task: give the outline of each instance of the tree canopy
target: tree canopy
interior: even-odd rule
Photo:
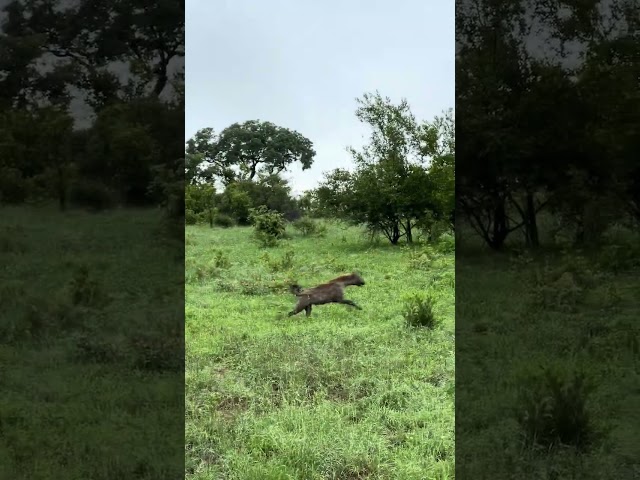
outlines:
[[[413,242],[413,228],[419,225],[427,229],[429,223],[435,221],[453,221],[454,187],[455,135],[452,112],[446,112],[444,116],[436,118],[432,123],[416,121],[407,101],[403,99],[397,104],[375,92],[358,99],[357,118],[371,127],[369,142],[360,150],[348,147],[356,165],[355,171],[337,169],[326,174],[324,182],[316,189],[315,194],[321,209],[356,224],[364,224],[372,234],[381,233],[393,244],[397,244],[403,236],[409,242]]]
[[[175,126],[183,122],[184,101],[183,76],[179,61],[184,55],[184,24],[183,5],[164,1],[149,4],[133,0],[119,0],[108,4],[83,1],[57,5],[36,0],[12,1],[4,7],[0,37],[0,125],[7,128],[2,140],[0,199],[4,202],[23,201],[29,197],[52,196],[65,208],[68,197],[80,202],[145,204],[168,201],[159,197],[170,191],[178,195],[175,186],[183,180],[184,169],[175,170],[176,161],[184,156],[181,135]],[[158,188],[160,178],[174,185]]]
[[[576,221],[576,241],[584,239],[589,209],[596,204],[620,217],[625,209],[612,206],[617,202],[633,213],[634,171],[637,179],[637,169],[630,153],[637,146],[639,101],[636,68],[631,59],[638,54],[638,42],[634,40],[639,20],[626,0],[614,0],[608,9],[600,9],[597,2],[572,3],[569,10],[567,2],[512,2],[508,4],[482,0],[472,4],[457,2],[457,25],[456,90],[459,118],[457,129],[462,141],[456,174],[458,206],[464,217],[491,248],[500,249],[511,232],[522,230],[529,246],[539,245],[537,215],[546,209],[569,213]],[[541,27],[547,32],[550,41],[534,51],[527,42],[529,32]],[[579,54],[569,59],[568,45]]]
[[[278,174],[286,170],[295,162],[299,162],[304,170],[310,168],[313,163],[316,152],[311,141],[298,132],[279,126],[267,121],[250,120],[245,122],[232,124],[216,135],[212,128],[202,128],[187,143],[186,151],[189,158],[188,169],[190,177],[194,181],[216,178],[224,183],[228,183],[234,180],[253,180],[259,173]]]

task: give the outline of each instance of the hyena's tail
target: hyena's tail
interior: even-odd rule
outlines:
[[[293,284],[289,286],[289,292],[295,295],[299,294],[302,290],[302,288],[297,284]]]

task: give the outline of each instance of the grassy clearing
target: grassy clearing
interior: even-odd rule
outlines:
[[[578,251],[512,255],[457,255],[456,340],[457,381],[456,439],[458,475],[467,478],[579,478],[590,479],[613,478],[636,478],[639,471],[637,433],[640,429],[640,369],[638,313],[640,309],[640,278],[638,269],[629,262],[615,262],[609,247],[594,254]],[[619,248],[616,255],[626,255],[627,248]]]
[[[178,478],[181,474],[182,452],[176,450],[184,431],[181,417],[176,419],[183,406],[182,283],[182,241],[171,241],[162,230],[158,211],[124,210],[101,214],[78,212],[59,213],[55,208],[3,208],[0,212],[0,301],[3,310],[0,325],[0,429],[0,478],[58,479],[63,478]]]
[[[259,249],[252,240],[249,228],[186,227],[186,448],[187,478],[198,479],[445,479],[454,477],[454,253],[439,254],[426,247],[407,248],[367,244],[358,230],[331,225],[323,238],[305,237],[290,230],[290,238],[274,249]],[[303,313],[287,319],[286,315],[296,301],[286,288],[294,279],[304,286],[310,286],[357,269],[366,281],[366,287],[348,287],[344,295],[362,306],[361,312],[340,304],[316,307],[308,320]],[[404,316],[406,297],[416,293],[430,296],[437,325],[433,329],[407,326]],[[422,311],[416,307],[413,316],[419,319]]]

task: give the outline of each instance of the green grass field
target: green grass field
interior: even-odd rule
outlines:
[[[636,433],[640,430],[640,369],[638,313],[640,309],[640,272],[627,257],[634,247],[628,244],[625,248],[604,247],[593,252],[579,251],[556,252],[542,251],[537,254],[458,254],[456,260],[457,286],[456,309],[456,358],[457,366],[456,445],[458,476],[462,478],[487,479],[502,478],[568,479],[637,478],[640,473],[640,448]],[[540,374],[545,368],[553,372],[547,380]],[[564,445],[548,442],[562,435]],[[578,379],[584,374],[584,385]]]
[[[182,239],[172,240],[163,231],[158,211],[125,210],[96,214],[74,211],[63,214],[54,208],[1,208],[0,213],[0,304],[2,308],[0,335],[0,479],[46,479],[181,478],[184,453],[175,446],[182,444],[183,420],[179,414],[183,407],[183,349],[181,336],[183,300]]]
[[[283,479],[454,479],[454,253],[438,254],[424,245],[410,248],[368,243],[357,229],[331,225],[325,238],[304,237],[294,232],[278,247],[262,250],[252,241],[250,228],[237,227],[225,229],[196,226],[186,228],[186,478],[256,480]],[[364,308],[361,312],[344,305],[327,305],[314,308],[311,318],[286,316],[296,302],[285,286],[293,279],[308,287],[356,269],[366,281],[365,287],[348,287],[344,295]],[[428,294],[435,300],[433,310],[440,323],[435,329],[408,327],[404,320],[405,297],[417,293]]]

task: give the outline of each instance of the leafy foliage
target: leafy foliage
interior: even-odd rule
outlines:
[[[175,171],[175,161],[184,155],[174,126],[182,120],[184,102],[181,71],[171,74],[170,64],[183,58],[184,18],[180,5],[165,2],[149,5],[133,0],[123,0],[110,3],[74,2],[54,8],[48,1],[9,2],[3,9],[0,68],[0,168],[8,178],[0,186],[0,196],[4,202],[18,202],[50,198],[58,200],[61,209],[65,209],[74,184],[85,182],[102,183],[104,188],[115,193],[113,202],[138,205],[159,204],[167,208],[170,217],[181,217],[185,209],[176,205],[176,195],[182,199],[183,170]],[[75,120],[69,112],[72,99],[87,108],[90,120],[74,125]],[[119,76],[111,70],[115,61],[127,68],[129,75]]]
[[[295,201],[291,198],[290,187],[286,180],[275,174],[270,175],[260,175],[257,181],[244,180],[232,182],[227,186],[222,194],[218,196],[216,206],[219,211],[234,218],[240,224],[249,224],[249,208],[264,206],[271,210],[279,212],[290,220],[295,219],[298,215],[298,210]]]
[[[365,224],[372,235],[382,234],[394,245],[404,236],[409,243],[413,241],[413,229],[427,216],[437,219],[453,218],[454,189],[453,176],[454,142],[453,117],[449,114],[430,125],[426,123],[418,125],[410,111],[406,99],[397,105],[377,94],[365,94],[361,100],[355,116],[371,125],[372,131],[369,143],[360,151],[349,148],[356,162],[356,169],[352,172],[339,168],[327,174],[324,181],[313,193],[322,210],[356,224]],[[427,161],[431,162],[431,166],[425,166]]]
[[[301,163],[303,171],[311,167],[315,154],[311,141],[297,132],[265,121],[252,120],[241,123],[235,123],[226,128],[217,136],[211,128],[200,129],[187,143],[187,153],[189,157],[188,169],[190,180],[197,178],[208,180],[215,178],[227,184],[234,180],[251,181],[259,174],[276,175],[284,171],[297,161]]]
[[[412,327],[418,327],[430,329],[436,328],[441,323],[435,314],[433,310],[435,302],[430,296],[424,297],[417,295],[413,295],[406,300],[403,314],[407,326]]]
[[[553,369],[547,369],[542,372],[530,376],[523,380],[518,395],[517,406],[514,410],[518,421],[522,429],[524,442],[529,446],[536,445],[546,449],[566,445],[570,445],[582,449],[586,448],[595,437],[593,423],[586,405],[589,395],[593,389],[587,382],[584,375],[578,374],[568,377]]]
[[[292,226],[297,230],[304,236],[313,236],[320,237],[326,235],[326,226],[313,220],[309,218],[303,217],[293,222]]]
[[[458,206],[469,224],[490,248],[500,250],[513,232],[521,230],[528,246],[539,246],[538,217],[545,209],[575,220],[575,244],[593,241],[601,232],[589,232],[585,220],[599,203],[603,227],[625,216],[637,217],[637,165],[631,152],[637,151],[639,137],[637,115],[640,103],[632,58],[638,54],[637,42],[633,42],[638,16],[625,0],[615,0],[606,8],[601,8],[600,2],[585,2],[567,9],[564,2],[535,2],[534,15],[520,2],[505,5],[488,1],[475,2],[474,7],[460,3],[457,7],[457,20],[456,93],[462,121],[455,126],[464,139],[456,176]],[[528,35],[533,29],[547,32],[549,40],[540,51],[532,51]],[[579,43],[585,52],[575,61],[567,62],[570,47]]]
[[[270,210],[264,205],[254,209],[250,209],[250,220],[254,227],[254,234],[256,238],[262,246],[273,246],[284,237],[285,231],[285,221],[281,213]]]
[[[215,187],[210,184],[201,184],[191,185],[187,184],[185,188],[185,208],[196,214],[206,213],[212,215],[213,215],[212,211],[215,204]]]

